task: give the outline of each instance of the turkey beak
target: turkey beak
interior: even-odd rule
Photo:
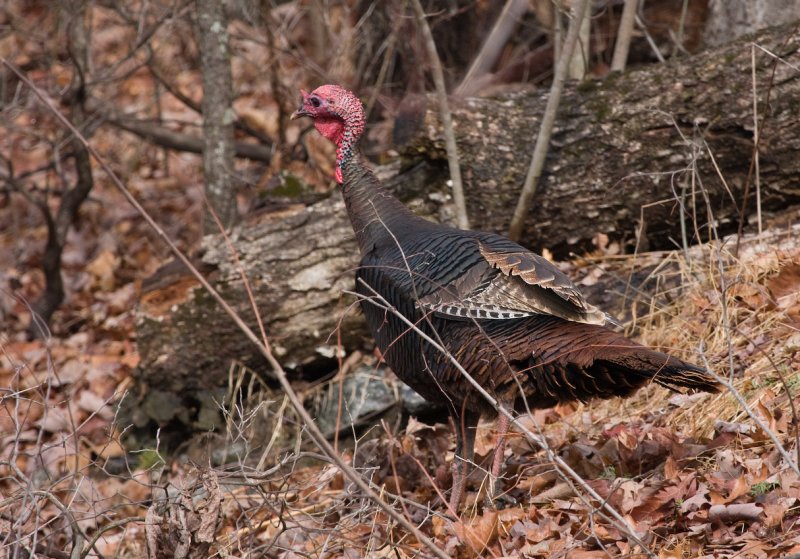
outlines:
[[[290,117],[291,121],[301,117],[306,116],[312,116],[305,110],[305,103],[307,98],[309,94],[304,90],[301,89],[301,94],[303,98],[301,102],[300,106]]]
[[[305,110],[304,106],[301,105],[301,107],[291,114],[290,119],[294,120],[301,117],[308,116],[312,116]]]

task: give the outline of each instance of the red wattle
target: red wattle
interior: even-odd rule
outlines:
[[[314,123],[316,129],[326,138],[334,143],[338,146],[340,144],[344,130],[344,122],[339,118],[322,118],[318,117]]]

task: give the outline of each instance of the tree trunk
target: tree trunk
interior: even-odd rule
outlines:
[[[234,175],[234,150],[233,125],[236,119],[232,107],[233,97],[232,78],[226,16],[223,3],[216,0],[197,0],[197,37],[202,63],[203,87],[203,99],[202,103],[204,146],[203,153],[203,163],[205,191],[210,207],[209,211],[215,212],[223,226],[228,228],[236,221],[237,215]],[[204,231],[211,232],[218,230],[212,215],[207,212],[204,219]]]
[[[709,5],[709,12],[704,32],[706,44],[713,45],[720,45],[746,34],[750,34],[765,28],[777,25],[800,18],[800,0],[712,0]]]
[[[47,337],[46,326],[63,301],[65,294],[62,272],[61,260],[69,231],[78,220],[80,207],[89,195],[94,185],[90,156],[88,150],[76,140],[71,139],[76,176],[74,184],[63,191],[55,215],[46,199],[40,204],[48,234],[41,264],[45,279],[45,290],[33,306],[33,313],[40,318],[30,321],[29,334],[33,337]],[[71,120],[77,127],[82,127],[87,119],[84,104],[87,97],[87,78],[90,74],[89,53],[89,30],[86,23],[88,2],[84,0],[68,0],[61,4],[62,16],[67,25],[69,51],[74,68],[72,82],[63,97],[63,103],[71,108]]]
[[[750,44],[741,42],[696,57],[571,88],[565,96],[545,170],[523,237],[523,244],[535,249],[550,248],[559,259],[592,246],[592,239],[600,232],[630,249],[635,243],[637,228],[643,231],[638,248],[678,248],[682,243],[680,218],[684,219],[688,245],[708,237],[710,222],[722,233],[736,231],[753,149]],[[339,193],[307,207],[300,205],[256,218],[234,230],[233,241],[276,353],[297,374],[333,369],[338,340],[346,351],[372,344],[350,294],[358,253]],[[183,404],[171,407],[166,415],[178,417],[206,391],[225,384],[231,359],[259,370],[265,366],[257,353],[185,271],[165,271],[145,283],[138,315],[138,341],[141,361],[136,380],[149,388],[140,406],[145,416],[164,422],[164,397]],[[466,100],[454,115],[470,216],[476,229],[504,231],[522,183],[544,101],[542,94],[519,93],[503,98]],[[778,211],[800,202],[796,179],[800,170],[800,128],[797,124],[800,75],[793,67],[778,62],[772,81],[774,59],[759,53],[756,67],[760,110],[761,197],[763,210]],[[388,183],[415,212],[452,222],[453,210],[447,199],[445,145],[432,109],[407,144],[404,161],[417,160]],[[220,292],[255,326],[255,320],[237,269],[220,236],[206,236],[202,262]],[[781,27],[758,37],[758,44],[784,58],[799,50],[800,32]],[[610,299],[602,288],[594,301],[620,315],[619,299]],[[745,215],[754,211],[750,200]]]

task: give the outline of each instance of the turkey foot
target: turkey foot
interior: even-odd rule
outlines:
[[[451,409],[451,422],[456,438],[456,446],[452,464],[453,480],[449,505],[452,514],[457,514],[459,506],[464,496],[467,478],[474,458],[474,449],[476,430],[480,415],[463,409]]]
[[[509,504],[513,502],[513,498],[507,503],[500,503],[500,501],[507,501],[498,495],[498,483],[504,462],[504,452],[506,444],[507,435],[510,424],[510,420],[502,411],[498,416],[496,423],[496,433],[497,437],[494,451],[492,464],[489,476],[489,483],[485,501],[486,507],[496,508],[496,504]],[[504,509],[504,506],[499,507]]]

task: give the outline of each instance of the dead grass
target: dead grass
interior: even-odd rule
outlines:
[[[753,409],[766,405],[772,414],[791,418],[789,399],[797,396],[800,335],[800,323],[796,298],[787,292],[788,283],[800,290],[800,280],[794,267],[800,262],[800,241],[790,235],[778,234],[786,239],[782,242],[773,235],[750,238],[743,247],[738,258],[730,252],[731,243],[703,245],[692,250],[693,262],[687,262],[683,253],[675,252],[669,257],[677,263],[681,276],[680,294],[669,304],[642,318],[638,324],[641,341],[648,345],[667,348],[690,360],[701,363],[700,354],[704,354],[718,375],[728,378]],[[730,394],[724,391],[715,396],[701,399],[690,407],[677,409],[668,419],[668,425],[678,427],[690,437],[710,437],[718,420],[733,423],[747,422],[747,414]],[[648,390],[630,400],[630,406],[650,406],[652,401]],[[781,372],[788,384],[781,381]],[[698,347],[697,340],[702,340],[702,346]]]
[[[391,551],[402,558],[419,552],[419,544],[391,523],[308,444],[301,424],[279,393],[260,393],[249,371],[231,369],[230,393],[246,395],[224,404],[228,429],[211,450],[230,447],[227,466],[207,470],[208,457],[194,461],[201,466],[175,464],[98,479],[109,447],[119,456],[118,432],[104,439],[95,431],[92,448],[81,445],[76,459],[62,459],[55,482],[35,490],[31,480],[39,445],[52,446],[62,434],[69,441],[70,425],[62,431],[44,431],[39,416],[22,417],[17,430],[34,438],[11,437],[18,447],[5,447],[23,470],[20,477],[5,463],[4,499],[32,499],[50,522],[36,528],[33,515],[22,525],[5,520],[7,538],[13,532],[18,541],[67,541],[47,533],[72,517],[92,520],[84,530],[88,539],[98,535],[98,549],[134,556],[142,553],[149,534],[180,535],[192,527],[180,524],[175,506],[195,506],[198,520],[211,511],[220,516],[212,544],[217,553],[272,553],[287,558],[301,555],[347,557],[346,549],[357,549],[376,557]],[[552,447],[638,528],[655,530],[660,535],[646,544],[661,557],[723,557],[752,545],[741,539],[758,525],[786,542],[785,551],[797,548],[800,484],[768,438],[731,394],[682,396],[653,385],[628,398],[536,411],[535,418]],[[714,370],[730,382],[786,449],[794,453],[796,421],[789,402],[800,390],[800,245],[797,228],[787,234],[749,239],[737,256],[710,244],[684,252],[596,260],[606,273],[623,274],[644,264],[660,263],[652,280],[663,288],[645,302],[652,312],[638,315],[628,327],[639,340],[701,364],[705,356]],[[416,424],[399,435],[374,429],[354,443],[342,441],[339,451],[391,502],[453,556],[518,554],[543,558],[558,541],[564,553],[589,557],[643,554],[612,525],[596,515],[598,509],[575,496],[543,454],[517,435],[511,445],[506,489],[519,503],[495,515],[481,507],[480,479],[473,479],[463,524],[443,521],[433,484],[446,491],[453,441],[448,427]],[[33,371],[49,365],[41,355],[24,368],[8,353],[4,363],[7,374],[16,369],[17,391],[4,398],[29,408],[34,399],[48,408],[61,397],[80,397],[82,375],[59,385],[54,374],[38,375]],[[104,498],[84,512],[69,507],[90,473],[96,493]],[[653,443],[659,453],[656,464],[627,475],[623,470]],[[742,529],[737,541],[725,540],[727,527],[708,520],[712,506],[730,507],[716,514]],[[489,456],[494,443],[493,426],[482,424],[476,447],[479,456]],[[55,371],[64,372],[61,353],[74,360],[76,350],[55,349]],[[308,401],[319,400],[319,389],[336,396],[337,379],[328,387],[307,390]],[[674,456],[669,444],[697,448],[698,456]],[[581,538],[594,530],[609,554]],[[22,393],[37,377],[39,393],[32,399]],[[538,534],[539,541],[519,540],[520,533]],[[262,447],[248,446],[255,436],[268,442]],[[165,501],[166,493],[182,496],[183,501]],[[664,515],[664,507],[677,507],[677,516]],[[47,491],[65,508],[59,513]],[[158,518],[156,531],[144,518]],[[220,482],[207,483],[212,472]],[[10,421],[15,408],[5,407]],[[681,502],[700,502],[696,509]],[[116,513],[103,509],[106,500]],[[603,459],[586,458],[596,452]]]

